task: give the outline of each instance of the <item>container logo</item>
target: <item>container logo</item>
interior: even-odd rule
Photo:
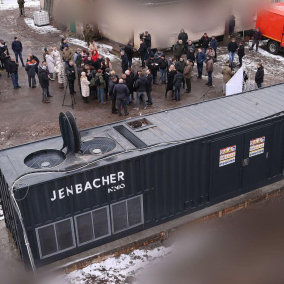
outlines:
[[[100,188],[106,186],[108,187],[108,193],[109,193],[121,190],[121,189],[125,188],[124,179],[125,181],[125,176],[124,172],[119,172],[116,174],[111,174],[107,176],[104,176],[100,178],[96,178],[92,181],[87,181],[86,183],[82,184],[76,184],[57,190],[52,191],[52,196],[50,200],[53,202],[53,201],[63,199],[67,197],[80,194],[86,191]]]
[[[236,151],[236,145],[233,145],[220,150],[219,167],[222,167],[230,164],[235,163]]]
[[[249,157],[253,157],[264,153],[265,141],[265,136],[263,137],[257,138],[250,141]]]

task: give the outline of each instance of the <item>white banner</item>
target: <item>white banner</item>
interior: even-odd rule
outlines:
[[[232,95],[240,93],[242,93],[243,79],[243,67],[241,67],[230,80],[226,85],[226,96]]]

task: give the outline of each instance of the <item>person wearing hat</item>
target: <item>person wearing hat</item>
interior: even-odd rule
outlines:
[[[206,54],[206,50],[207,51],[210,40],[207,34],[208,33],[203,33],[205,34],[201,37],[200,42],[201,46],[203,49],[204,54]]]
[[[91,28],[89,24],[87,24],[83,32],[85,38],[85,42],[87,42],[87,46],[89,46],[91,41],[92,41],[93,37],[94,37],[94,33],[92,28]]]
[[[223,68],[221,72],[221,73],[223,76],[223,95],[226,95],[226,85],[231,78],[232,78],[234,74],[229,65],[231,64],[229,63],[231,62],[227,61],[225,66]]]
[[[212,56],[207,56],[206,65],[206,70],[208,74],[208,82],[204,85],[208,85],[210,88],[212,85],[212,75],[214,68],[214,63],[212,58],[210,57]]]
[[[90,83],[87,79],[86,74],[87,73],[83,72],[82,71],[80,80],[81,84],[81,88],[82,96],[84,100],[84,103],[89,103],[88,98],[90,94],[90,89],[89,87]]]
[[[50,102],[47,98],[48,93],[49,81],[48,73],[46,65],[43,65],[40,70],[39,73],[39,80],[42,90],[42,102],[45,103],[50,103]]]
[[[23,67],[25,67],[25,65],[23,61],[22,54],[23,49],[21,41],[19,41],[17,37],[15,37],[13,42],[12,43],[12,49],[14,53],[16,58],[16,62],[18,63],[18,58],[19,56]]]
[[[215,52],[212,47],[208,47],[207,51],[206,52],[206,57],[208,55],[212,58],[216,57],[215,56]]]
[[[25,16],[24,7],[24,5],[25,1],[23,0],[19,0],[17,1],[18,3],[20,12],[20,16]]]

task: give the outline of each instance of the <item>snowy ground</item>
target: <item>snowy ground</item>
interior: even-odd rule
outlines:
[[[99,263],[93,264],[83,269],[75,271],[69,274],[45,281],[43,284],[80,284],[103,283],[138,283],[137,280],[144,269],[152,265],[160,262],[165,260],[172,252],[172,248],[159,247],[151,250],[136,250],[129,254],[124,254],[116,258],[113,257]]]
[[[50,25],[44,26],[39,27],[34,24],[34,19],[29,18],[25,18],[24,20],[27,25],[33,30],[37,33],[40,34],[57,33],[61,33],[61,31],[57,29]]]
[[[18,5],[17,0],[0,0],[0,6],[0,10],[12,10],[18,8]],[[25,0],[25,8],[32,7],[40,7],[40,1],[38,0]],[[2,5],[1,3],[2,1],[3,3]]]
[[[4,218],[3,214],[2,205],[0,205],[0,221],[4,220]]]

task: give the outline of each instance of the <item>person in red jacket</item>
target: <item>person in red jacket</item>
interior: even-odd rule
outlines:
[[[96,51],[98,50],[92,50],[91,53],[91,57],[94,62],[96,62],[99,56],[98,52]]]

